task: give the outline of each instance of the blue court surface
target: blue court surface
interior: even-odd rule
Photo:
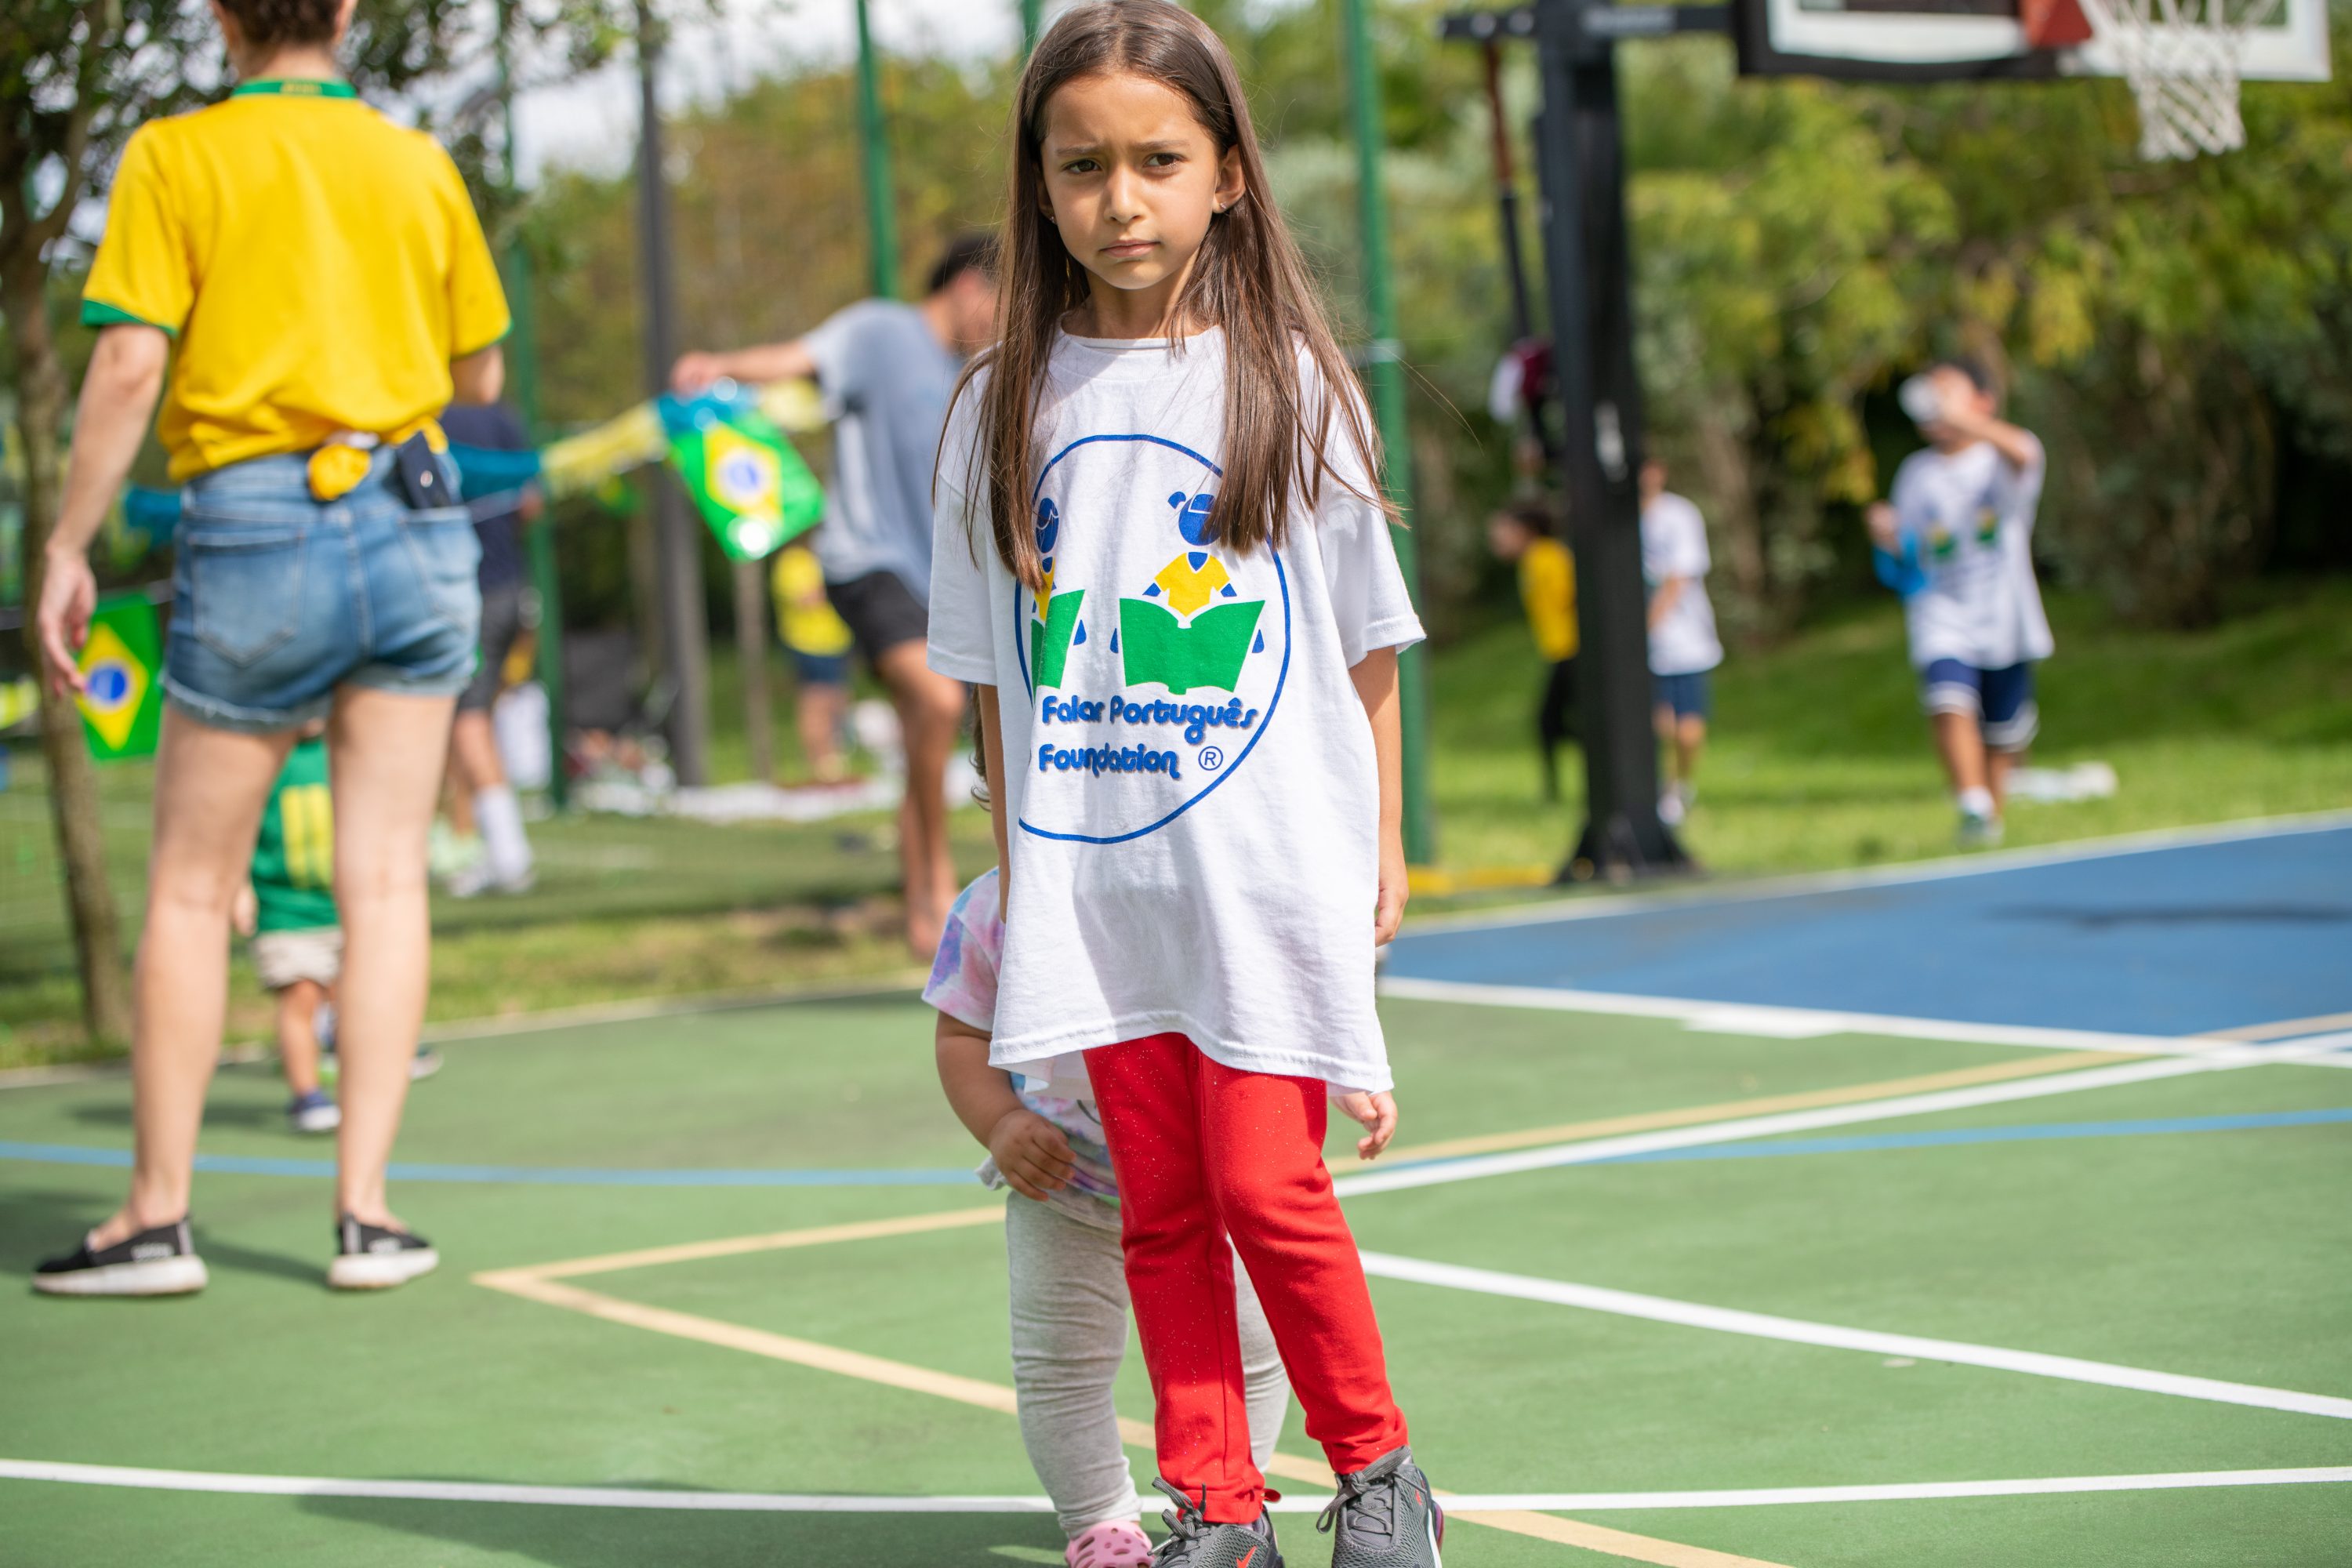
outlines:
[[[1738,889],[1592,900],[1424,927],[1397,942],[1385,972],[1396,991],[1418,984],[1519,988],[2168,1037],[2224,1032],[2261,1040],[2352,1027],[2352,817],[2327,816],[2243,825]]]

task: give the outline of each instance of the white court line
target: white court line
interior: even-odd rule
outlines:
[[[1559,988],[1449,981],[1391,975],[1379,981],[1381,994],[1400,999],[1681,1021],[1693,1030],[1801,1039],[1846,1033],[2043,1049],[2114,1051],[2152,1055],[2191,1055],[2210,1049],[2217,1040],[2201,1037],[2184,1037],[1994,1024]]]
[[[1053,1510],[1049,1499],[1025,1496],[875,1496],[754,1493],[347,1479],[174,1470],[0,1459],[0,1479],[229,1494],[538,1505],[662,1510],[861,1514],[891,1513],[1042,1513]],[[1449,1512],[1681,1509],[2352,1482],[2352,1468],[2315,1468],[1737,1490],[1465,1495],[1446,1498]],[[1270,1504],[1275,1512],[1318,1512],[1328,1498],[1294,1493]]]
[[[2352,1045],[2352,1031],[2285,1047],[2215,1046],[2196,1056],[2164,1057],[2053,1076],[1717,1122],[1692,1127],[1580,1141],[1527,1150],[1438,1161],[1340,1177],[1333,1184],[1339,1196],[1352,1196],[1424,1187],[1601,1161],[1622,1155],[1730,1142],[1983,1106],[2283,1061],[2300,1062]]]
[[[1694,1328],[1823,1347],[1973,1366],[2210,1402],[2352,1420],[2352,1399],[2210,1379],[2070,1357],[1833,1325],[1591,1286],[1368,1252],[1361,1255],[1365,1271],[1372,1276],[1488,1295],[1549,1303]]]
[[[1772,877],[1725,886],[1703,885],[1631,894],[1583,895],[1495,910],[1414,918],[1412,931],[1477,930],[1605,918],[1681,906],[1738,903],[1781,897],[1934,881],[2180,847],[2195,847],[2352,827],[2352,809],[2245,819],[2231,823],[2148,830],[2052,846],[2019,848],[1879,867]]]
[[[2183,1489],[2226,1487],[2339,1483],[2352,1482],[2352,1467],[2338,1467],[1964,1481],[1675,1492],[1493,1494],[1446,1499],[1448,1510],[1598,1511],[1619,1509],[1693,1509]]]

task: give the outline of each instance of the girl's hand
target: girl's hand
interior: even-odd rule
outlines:
[[[1389,834],[1381,852],[1376,904],[1374,939],[1376,946],[1386,943],[1397,934],[1410,893],[1407,865],[1400,837]]]
[[[232,910],[232,926],[236,935],[248,939],[255,935],[257,926],[257,896],[251,881],[247,880],[239,889],[233,901]]]
[[[1003,1178],[1022,1195],[1039,1201],[1067,1184],[1075,1170],[1075,1156],[1063,1131],[1040,1115],[1023,1108],[1007,1112],[992,1128],[986,1143]]]
[[[1350,1091],[1336,1097],[1342,1112],[1367,1129],[1367,1135],[1358,1141],[1357,1150],[1360,1159],[1369,1162],[1377,1158],[1391,1142],[1398,1120],[1396,1102],[1391,1092]]]
[[[82,552],[53,550],[47,552],[37,622],[39,642],[49,668],[49,685],[55,695],[81,694],[86,689],[85,678],[78,666],[77,656],[85,643],[96,600],[95,579]]]

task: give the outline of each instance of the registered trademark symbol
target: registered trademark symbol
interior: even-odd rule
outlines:
[[[1224,759],[1219,747],[1213,746],[1202,748],[1198,755],[1197,765],[1203,771],[1213,772],[1220,768]]]

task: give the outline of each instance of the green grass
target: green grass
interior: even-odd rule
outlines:
[[[2042,734],[2032,761],[2051,767],[2099,759],[2116,767],[2121,788],[2105,802],[2012,806],[2008,841],[2021,845],[2352,804],[2352,583],[2330,582],[2284,591],[2210,632],[2161,634],[2118,626],[2084,597],[2051,596],[2058,654],[2039,673]],[[1845,867],[1949,853],[1953,821],[1907,665],[1899,611],[1891,600],[1855,607],[1764,654],[1734,654],[1715,675],[1715,721],[1685,842],[1710,870],[1729,875]],[[1434,773],[1442,862],[1454,868],[1557,865],[1580,825],[1580,769],[1563,757],[1574,799],[1551,814],[1530,805],[1539,790],[1531,719],[1542,673],[1517,626],[1500,624],[1443,652],[1434,663]]]
[[[473,1272],[646,1247],[985,1205],[976,1188],[660,1189],[406,1183],[395,1201],[446,1252],[440,1274],[386,1297],[339,1300],[322,1290],[327,1188],[310,1178],[204,1175],[194,1212],[214,1285],[184,1301],[68,1303],[0,1289],[0,1457],[187,1469],[761,1491],[1034,1493],[1010,1416],[521,1300],[470,1283]],[[2343,1205],[2281,1199],[2342,1188],[2352,1129],[2336,1126],[1559,1169],[1350,1200],[1364,1245],[1394,1253],[1823,1321],[2326,1393],[2352,1389],[2337,1286],[2352,1228]],[[2343,1464],[2339,1421],[1727,1334],[1380,1279],[1373,1286],[1398,1391],[1433,1478],[1455,1490],[1722,1489]],[[612,1168],[967,1167],[977,1152],[937,1098],[925,1010],[905,994],[529,1031],[449,1046],[449,1067],[412,1098],[403,1160]],[[856,1563],[863,1568],[976,1568],[1058,1556],[1051,1521],[1037,1517],[738,1515],[190,1495],[0,1480],[8,1561],[632,1568],[643,1563]],[[2020,1056],[1993,1047],[1849,1036],[1777,1041],[1688,1031],[1669,1022],[1390,1003],[1383,1009],[1402,1089],[1404,1142],[1901,1078]],[[1791,1567],[2318,1568],[2342,1561],[2343,1486],[1597,1514],[1591,1521]],[[1002,1237],[985,1227],[630,1269],[576,1281],[606,1295],[994,1383],[1009,1381]],[[1887,1124],[1968,1126],[2342,1106],[2352,1089],[2344,1071],[2292,1065],[2171,1079]],[[12,1162],[0,1186],[0,1253],[14,1269],[99,1217],[120,1193],[120,1171]],[[128,1082],[116,1077],[0,1091],[0,1141],[125,1147]],[[203,1144],[212,1153],[324,1157],[326,1146],[282,1132],[272,1076],[243,1067],[217,1084]],[[1447,1540],[1452,1568],[1583,1568],[1624,1561],[1460,1523]],[[1282,1525],[1289,1562],[1323,1568],[1328,1547],[1296,1515]],[[1118,1384],[1122,1413],[1145,1417],[1150,1399],[1132,1353]],[[1312,1454],[1294,1409],[1285,1451]]]
[[[875,815],[808,827],[575,817],[535,826],[541,886],[525,899],[437,904],[434,1018],[472,1017],[572,1003],[801,984],[899,968],[891,823]],[[2042,675],[2042,764],[2106,760],[2121,776],[2120,793],[2105,802],[2014,807],[2010,842],[2022,846],[2140,829],[2341,806],[2352,802],[2352,581],[2282,587],[2210,633],[2159,634],[2116,626],[2085,598],[2052,597],[2060,651]],[[1890,599],[1858,605],[1763,654],[1736,654],[1717,674],[1715,730],[1685,841],[1714,873],[1742,875],[1919,858],[1949,852],[1952,820],[1904,655],[1899,611]],[[1496,623],[1435,655],[1433,765],[1441,865],[1453,870],[1557,866],[1574,838],[1580,807],[1540,804],[1530,716],[1541,675],[1515,617]],[[86,1055],[37,764],[20,746],[15,785],[0,796],[0,1068]],[[112,877],[126,916],[136,919],[147,828],[148,768],[132,763],[102,771]],[[713,649],[714,765],[722,783],[748,770],[732,649]],[[241,969],[233,990],[232,1038],[257,1038],[268,1026],[262,1001]],[[976,873],[991,854],[984,817],[971,809],[955,816],[959,863]],[[776,730],[786,776],[797,767],[785,712]],[[1580,794],[1580,767],[1564,758],[1571,796]]]

